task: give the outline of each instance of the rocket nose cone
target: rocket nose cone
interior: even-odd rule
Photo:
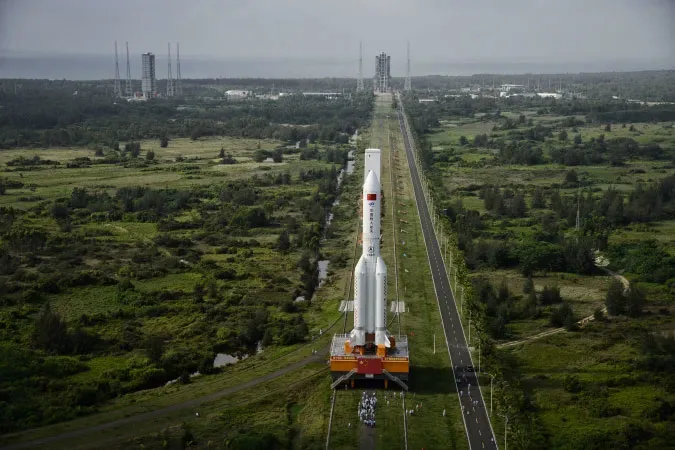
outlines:
[[[363,188],[365,192],[373,192],[380,193],[380,183],[375,173],[371,170],[368,174],[366,178],[364,183]]]

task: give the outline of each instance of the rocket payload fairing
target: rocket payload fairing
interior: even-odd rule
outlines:
[[[363,251],[354,271],[354,328],[350,334],[349,340],[352,347],[361,346],[372,343],[378,346],[391,347],[390,337],[386,328],[387,269],[384,262],[380,255],[380,225],[381,193],[380,182],[374,171],[368,171],[363,187],[362,245]]]

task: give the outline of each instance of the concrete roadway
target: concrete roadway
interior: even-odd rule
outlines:
[[[402,113],[398,112],[398,117],[412,179],[417,207],[425,241],[434,285],[451,362],[455,379],[447,381],[456,383],[458,394],[462,392],[459,401],[463,410],[463,418],[470,449],[493,449],[497,448],[496,440],[490,423],[487,409],[480,390],[475,372],[469,372],[464,369],[473,364],[450,286],[441,251],[433,229],[430,213],[424,197],[422,186],[415,162],[409,137],[406,130]],[[473,405],[474,400],[479,402],[477,406]]]

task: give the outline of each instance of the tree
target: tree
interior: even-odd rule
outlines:
[[[154,337],[147,340],[145,344],[145,351],[148,358],[153,364],[157,365],[161,362],[165,349],[164,339],[160,337]]]
[[[126,144],[125,143],[125,147],[124,152],[129,152],[130,154],[133,158],[137,158],[139,156],[141,149],[140,143],[136,142],[130,142]]]
[[[168,137],[164,136],[160,138],[160,147],[162,148],[166,148],[168,147],[168,143],[169,141]]]
[[[546,206],[546,202],[544,194],[544,190],[540,187],[537,187],[533,193],[532,200],[532,208],[545,208]]]
[[[59,314],[52,311],[48,301],[41,310],[36,320],[32,337],[33,345],[39,348],[56,353],[64,353],[68,348],[68,334],[66,321],[61,318]]]
[[[523,285],[523,293],[528,294],[535,292],[535,287],[532,276],[531,275],[526,278],[526,279]]]
[[[604,313],[602,309],[601,308],[597,308],[594,310],[593,317],[596,322],[600,322],[604,320]]]
[[[611,129],[611,124],[607,123],[604,129],[605,132],[609,132],[613,131]]]
[[[510,295],[510,294],[506,280],[502,280],[502,281],[498,289],[498,298],[500,302],[505,302],[509,299]]]
[[[235,158],[230,154],[227,154],[222,158],[221,163],[224,164],[230,165],[232,164],[236,164],[237,162]]]
[[[150,150],[146,152],[146,160],[149,161],[153,161],[155,157],[155,155],[154,151]]]
[[[282,149],[277,149],[273,152],[272,156],[273,162],[276,163],[281,163],[283,160],[283,153]]]
[[[540,303],[543,305],[548,305],[562,302],[562,298],[560,292],[560,287],[556,286],[549,287],[545,285],[540,295]],[[556,326],[561,326],[560,324]]]
[[[460,136],[459,140],[459,144],[462,146],[466,146],[468,143],[468,139],[464,136]]]
[[[563,304],[556,308],[551,311],[550,322],[551,326],[560,327],[564,326],[568,331],[572,331],[575,327],[575,323],[573,310],[570,304],[564,301]]]
[[[57,221],[64,220],[68,219],[70,213],[69,208],[65,205],[61,203],[55,203],[52,207],[50,211],[51,216]]]
[[[290,248],[290,240],[288,232],[285,229],[279,236],[278,240],[277,241],[277,249],[283,253],[287,252]]]
[[[605,303],[609,315],[618,315],[623,314],[626,309],[626,298],[624,294],[624,289],[623,285],[620,281],[613,279],[606,294]]]
[[[572,170],[568,170],[565,174],[565,184],[572,186],[577,186],[579,181],[578,176],[575,170],[571,169]]]
[[[631,124],[629,128],[630,133],[631,132],[635,132],[636,130],[633,124]]]
[[[568,139],[568,135],[567,131],[563,129],[559,134],[558,138],[559,138],[560,141],[566,142]]]
[[[574,144],[577,146],[581,145],[583,141],[581,136],[580,134],[576,134],[573,139]]]
[[[256,150],[256,151],[253,156],[254,161],[257,162],[263,162],[269,155],[267,151],[265,150]]]
[[[224,158],[225,156],[225,151],[224,147],[221,147],[218,157],[220,158]]]
[[[0,195],[4,195],[6,192],[6,185],[4,179],[0,178]]]
[[[193,289],[193,300],[197,303],[198,303],[202,302],[206,293],[205,288],[203,283],[199,282],[197,283],[196,283]]]
[[[632,284],[629,289],[627,297],[627,315],[631,317],[638,317],[642,314],[642,310],[645,302],[645,294],[643,290],[635,284]]]

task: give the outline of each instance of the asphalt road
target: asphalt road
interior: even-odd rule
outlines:
[[[404,124],[403,115],[399,112],[398,117],[412,179],[419,216],[425,241],[434,285],[452,366],[456,379],[447,381],[457,383],[460,404],[463,410],[463,418],[470,449],[492,449],[497,448],[496,440],[489,420],[488,413],[489,404],[485,406],[475,372],[469,372],[465,370],[467,366],[473,365],[453,295],[450,286],[441,251],[433,229],[430,213],[424,197],[422,186],[415,162],[409,137]],[[474,401],[479,402],[475,407]]]

